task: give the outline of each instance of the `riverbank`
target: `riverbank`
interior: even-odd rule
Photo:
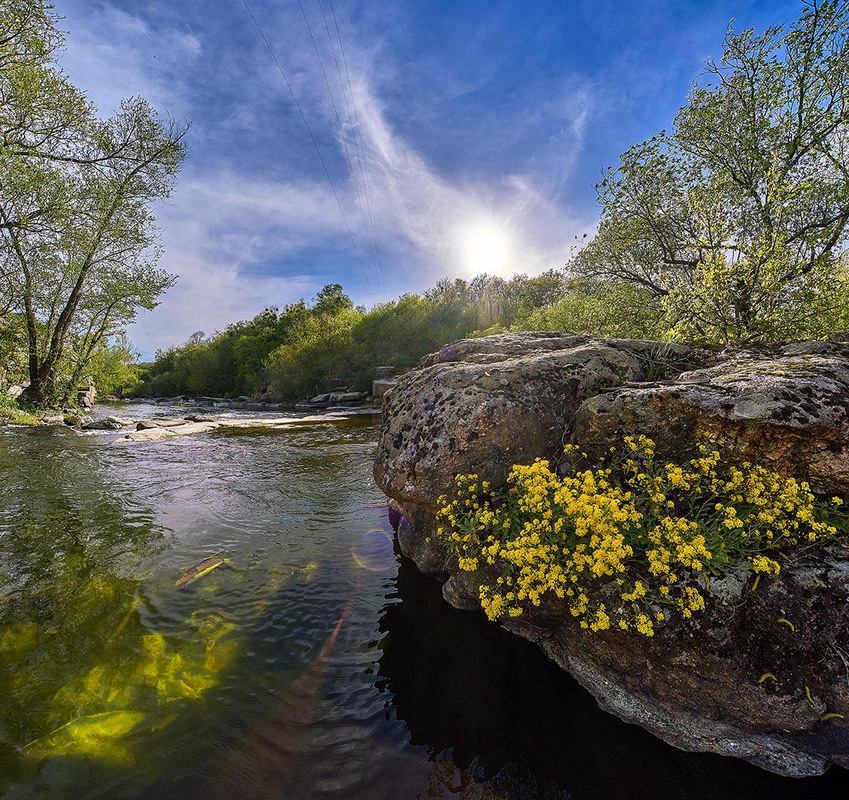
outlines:
[[[593,693],[601,706],[678,747],[735,756],[782,775],[817,775],[833,764],[849,768],[849,695],[847,691],[849,552],[845,520],[837,511],[849,498],[849,346],[839,343],[805,342],[731,353],[648,341],[607,339],[540,332],[500,335],[459,341],[424,359],[387,397],[374,474],[397,512],[399,546],[423,571],[442,580],[445,600],[461,609],[485,609],[491,619],[535,643]],[[758,546],[758,558],[742,558],[736,535]],[[783,540],[779,509],[794,512]],[[702,480],[711,478],[699,499],[686,494]],[[495,509],[517,507],[513,519],[496,519]],[[820,528],[801,532],[803,520],[817,520]],[[789,496],[805,498],[805,509],[789,503]],[[783,487],[773,500],[765,486]]]

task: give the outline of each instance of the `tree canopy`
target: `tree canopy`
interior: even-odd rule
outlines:
[[[761,33],[728,31],[721,61],[709,60],[670,129],[628,149],[597,187],[602,212],[597,235],[569,264],[572,271],[604,280],[623,281],[641,287],[663,303],[674,338],[738,343],[818,335],[847,302],[845,249],[849,210],[849,2],[806,0],[802,15],[787,32],[778,26]]]
[[[100,345],[133,319],[138,308],[153,308],[159,295],[175,279],[157,267],[157,230],[151,204],[168,195],[185,154],[182,142],[186,129],[160,120],[143,98],[127,98],[115,115],[102,121],[82,92],[71,84],[55,62],[55,53],[62,41],[49,6],[41,0],[12,0],[0,9],[0,284],[0,328],[25,351],[29,383],[23,399],[40,403],[58,402],[75,390]]]

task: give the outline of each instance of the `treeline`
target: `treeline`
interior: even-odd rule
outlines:
[[[99,122],[83,95],[68,83],[52,56],[63,42],[45,0],[18,0],[0,5],[0,189],[0,385],[29,382],[23,400],[54,404],[73,394],[85,376],[93,377],[100,391],[227,396],[271,394],[287,398],[304,397],[338,385],[367,390],[377,365],[405,368],[453,339],[507,330],[533,329],[735,346],[824,337],[849,325],[849,3],[832,0],[804,4],[800,18],[787,29],[727,31],[721,60],[710,61],[668,129],[628,149],[596,185],[601,212],[596,232],[560,271],[506,279],[483,274],[470,281],[444,279],[422,295],[410,294],[368,310],[355,306],[339,284],[327,285],[314,300],[270,309],[209,338],[199,331],[184,344],[162,352],[140,372],[132,362],[131,347],[120,335],[139,308],[152,308],[173,277],[157,269],[151,203],[168,193],[183,157],[183,130],[159,121],[142,101],[126,102],[112,119]]]
[[[183,345],[158,352],[154,363],[146,366],[137,393],[159,396],[182,394],[209,396],[253,396],[268,392],[283,398],[293,399],[319,393],[340,384],[360,391],[369,389],[377,365],[393,365],[402,370],[413,365],[424,355],[455,339],[522,327],[538,312],[551,307],[568,292],[569,283],[562,272],[552,270],[534,278],[519,274],[508,280],[484,274],[470,281],[443,279],[422,295],[408,294],[368,310],[355,306],[340,284],[326,285],[310,304],[302,300],[281,309],[268,308],[249,321],[237,322],[211,338],[198,331]]]

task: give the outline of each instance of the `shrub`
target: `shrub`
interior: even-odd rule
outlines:
[[[480,602],[489,619],[520,615],[548,594],[563,600],[582,628],[599,631],[614,627],[652,637],[658,624],[703,610],[709,578],[742,566],[755,572],[757,582],[762,574],[778,574],[784,561],[817,541],[845,537],[833,523],[844,520],[839,497],[827,503],[816,500],[807,483],[783,476],[757,465],[723,466],[718,452],[701,448],[701,455],[682,466],[656,462],[652,439],[626,436],[623,453],[611,452],[611,465],[579,469],[577,447],[566,446],[569,465],[561,478],[544,459],[513,467],[505,490],[496,492],[475,474],[457,475],[454,498],[440,497],[437,534],[458,560],[458,568],[484,576],[479,588]]]

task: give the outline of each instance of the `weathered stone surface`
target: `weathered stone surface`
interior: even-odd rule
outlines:
[[[459,572],[432,534],[439,495],[450,491],[455,473],[474,471],[498,487],[513,465],[544,457],[556,462],[565,442],[575,442],[594,459],[621,443],[623,435],[644,433],[656,440],[659,458],[680,462],[693,455],[701,442],[717,448],[733,460],[749,460],[807,480],[821,493],[849,495],[849,417],[849,346],[837,342],[803,343],[758,353],[721,354],[653,343],[536,333],[498,336],[458,342],[426,358],[386,396],[375,470],[377,483],[389,496],[401,548],[425,572],[446,580],[442,594],[457,608],[479,609],[478,587],[485,575]],[[500,623],[538,644],[591,691],[604,708],[679,747],[734,755],[783,775],[817,775],[833,762],[849,768],[849,556],[844,548],[832,546],[784,567],[779,576],[762,577],[754,593],[752,574],[743,568],[711,582],[709,609],[687,621],[666,622],[651,639],[614,631],[597,634],[583,632],[556,598],[518,618],[503,618]]]
[[[383,425],[376,455],[375,477],[382,490],[397,502],[401,520],[398,533],[403,551],[415,559],[424,572],[442,573],[445,561],[437,548],[425,546],[435,512],[437,498],[451,487],[455,474],[472,469],[497,486],[503,484],[513,463],[528,463],[538,456],[558,460],[576,410],[585,398],[611,386],[643,379],[662,364],[679,371],[705,361],[706,355],[684,346],[625,340],[606,340],[553,333],[516,333],[459,341],[423,359],[418,369],[399,378],[397,386],[385,396]]]
[[[372,382],[372,396],[376,399],[384,398],[382,397],[397,384],[397,378],[393,377],[384,377],[376,379]]]
[[[334,392],[330,393],[328,398],[331,403],[345,403],[358,402],[363,400],[367,397],[367,393],[361,392],[351,392],[346,391],[342,392]]]
[[[212,431],[219,427],[218,422],[187,422],[183,419],[182,424],[141,428],[127,435],[116,442],[147,442]]]
[[[97,393],[96,389],[93,385],[89,385],[86,389],[77,392],[77,401],[82,408],[89,409],[93,407]]]
[[[121,418],[113,416],[108,416],[104,418],[94,421],[90,421],[83,425],[83,428],[87,430],[117,430],[129,426],[133,424],[133,420],[126,418]]]
[[[683,373],[671,384],[646,388],[627,387],[589,399],[575,414],[574,437],[593,459],[603,454],[613,441],[621,441],[622,436],[642,433],[655,439],[659,458],[676,461],[692,456],[698,443],[705,443],[738,460],[763,463],[776,471],[809,480],[814,491],[849,494],[849,345],[815,342],[787,346],[770,355],[743,353],[710,368]]]
[[[75,427],[80,427],[92,422],[92,417],[82,413],[75,409],[63,409],[63,421],[65,425]]]
[[[189,420],[182,418],[155,418],[153,419],[138,421],[137,426],[137,430],[144,430],[158,428],[165,428],[181,426],[185,425]]]

